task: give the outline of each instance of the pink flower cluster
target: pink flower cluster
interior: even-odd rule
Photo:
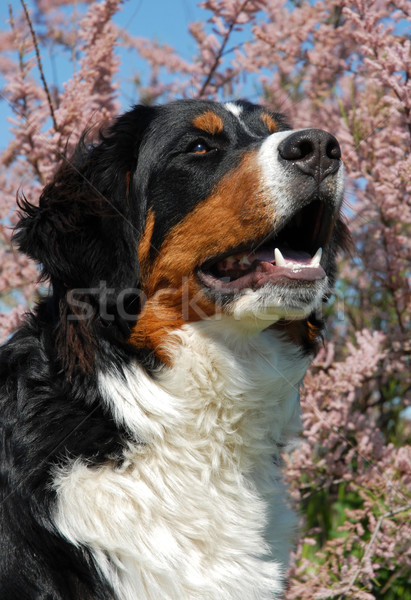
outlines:
[[[173,48],[123,32],[111,20],[122,3],[118,0],[91,2],[74,35],[61,11],[71,2],[42,0],[35,3],[48,38],[72,50],[76,69],[62,89],[51,89],[50,99],[37,75],[38,66],[25,18],[14,14],[8,31],[0,34],[0,48],[6,51],[0,69],[7,81],[4,92],[14,111],[12,140],[0,157],[0,291],[5,312],[0,319],[0,337],[6,337],[35,295],[37,269],[25,258],[17,255],[10,242],[16,191],[22,189],[31,202],[75,145],[83,128],[107,122],[119,109],[114,78],[118,71],[117,43],[134,51],[147,61],[152,71],[147,81],[140,82],[140,99],[149,103],[180,97],[227,98],[249,96],[275,110],[285,111],[296,127],[314,126],[332,131],[341,141],[347,176],[346,217],[355,240],[355,255],[341,261],[336,298],[326,310],[328,317],[328,338],[306,378],[302,397],[304,436],[298,448],[285,458],[292,496],[301,511],[303,533],[294,557],[287,600],[411,598],[408,585],[411,565],[410,546],[411,426],[403,411],[410,402],[410,302],[411,81],[410,38],[411,4],[405,0],[317,0],[313,2],[290,2],[286,0],[207,0],[201,3],[205,20],[189,25],[197,50],[191,61],[181,57]],[[43,40],[40,34],[37,40],[41,55]]]
[[[331,341],[319,354],[305,380],[305,390],[302,397],[304,439],[296,450],[286,458],[288,478],[294,501],[305,513],[307,527],[294,558],[290,587],[287,598],[299,600],[338,598],[362,598],[370,600],[376,597],[371,591],[381,572],[405,571],[411,558],[409,543],[410,527],[409,523],[411,471],[411,446],[396,447],[387,441],[376,420],[374,380],[389,351],[383,349],[386,341],[382,333],[365,330],[356,334],[356,344],[348,343],[345,361],[336,361],[335,346]],[[368,397],[374,401],[363,402]]]
[[[11,33],[0,35],[0,47],[9,51],[14,50],[17,57],[13,70],[6,62],[3,72],[7,81],[3,93],[13,110],[12,127],[13,139],[0,157],[0,180],[2,192],[0,207],[0,292],[3,297],[3,309],[8,306],[14,307],[9,319],[7,314],[0,320],[0,338],[5,338],[16,324],[16,320],[26,309],[26,302],[33,302],[38,277],[36,269],[27,258],[18,256],[11,244],[12,225],[16,222],[16,193],[21,190],[31,200],[38,198],[40,190],[51,177],[61,162],[71,154],[83,130],[107,122],[121,109],[117,98],[117,86],[112,80],[118,69],[119,62],[115,53],[116,29],[111,19],[121,4],[121,0],[107,0],[101,4],[93,3],[79,24],[75,50],[79,60],[78,68],[62,90],[53,90],[51,94],[52,109],[43,85],[37,76],[37,63],[27,21],[23,15],[11,16],[10,23]],[[66,20],[61,20],[61,14],[55,12],[56,4],[44,1],[37,7],[47,21],[47,34],[65,44],[72,44],[72,38],[65,29]],[[25,303],[15,306],[23,295]],[[41,45],[41,39],[37,39],[37,44]],[[51,118],[53,112],[54,123]]]

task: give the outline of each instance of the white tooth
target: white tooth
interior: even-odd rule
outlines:
[[[316,253],[312,258],[310,262],[310,266],[317,267],[321,264],[320,263],[322,255],[322,248],[319,248]]]
[[[247,255],[244,255],[243,258],[240,259],[239,264],[240,265],[247,265],[247,266],[251,265],[251,264],[249,260]]]
[[[286,262],[282,254],[278,248],[275,248],[274,252],[275,262],[276,266],[284,267],[286,266]]]

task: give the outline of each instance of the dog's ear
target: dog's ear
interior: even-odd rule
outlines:
[[[43,190],[37,207],[23,197],[18,200],[21,212],[14,238],[21,250],[40,264],[43,278],[50,280],[54,291],[53,297],[59,306],[58,329],[68,347],[64,363],[75,345],[77,354],[84,354],[87,344],[84,340],[92,337],[96,326],[110,324],[113,319],[122,326],[115,308],[119,295],[123,294],[122,301],[127,302],[124,289],[139,290],[139,268],[137,250],[140,232],[144,223],[143,199],[137,197],[134,178],[140,147],[145,134],[157,111],[155,107],[139,106],[118,118],[105,134],[101,133],[98,142],[88,146],[84,137],[70,160],[66,160],[53,179]],[[136,314],[139,310],[133,305]]]
[[[64,162],[52,181],[43,189],[38,206],[31,205],[24,197],[19,199],[21,215],[14,238],[22,251],[41,264],[43,277],[50,279],[54,286],[62,286],[67,289],[96,286],[101,281],[105,281],[108,287],[120,288],[138,283],[138,265],[136,251],[139,232],[138,205],[139,199],[134,197],[130,186],[137,162],[140,144],[146,129],[153,117],[156,108],[139,106],[117,119],[106,134],[100,134],[99,144],[87,147],[84,137],[71,159]]]

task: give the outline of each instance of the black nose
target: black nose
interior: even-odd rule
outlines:
[[[339,144],[336,138],[332,135],[322,130],[316,129],[306,129],[291,134],[279,144],[278,149],[280,156],[283,160],[292,162],[296,166],[304,173],[313,176],[319,183],[329,175],[336,172],[340,165],[341,152]]]

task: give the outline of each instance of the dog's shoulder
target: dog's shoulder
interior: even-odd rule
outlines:
[[[36,313],[27,316],[26,321],[0,350],[0,597],[9,600],[28,598],[61,600],[71,598],[112,600],[113,596],[110,586],[102,579],[91,553],[85,549],[75,548],[56,530],[53,518],[53,506],[55,502],[55,492],[51,486],[53,466],[60,463],[83,445],[84,454],[90,462],[101,460],[98,449],[103,440],[106,453],[108,440],[113,439],[112,452],[119,451],[119,436],[103,415],[91,386],[79,393],[82,384],[72,387],[63,375],[55,359],[50,339],[52,328],[50,322],[44,322],[44,307],[40,307]],[[94,420],[87,418],[95,410]]]

